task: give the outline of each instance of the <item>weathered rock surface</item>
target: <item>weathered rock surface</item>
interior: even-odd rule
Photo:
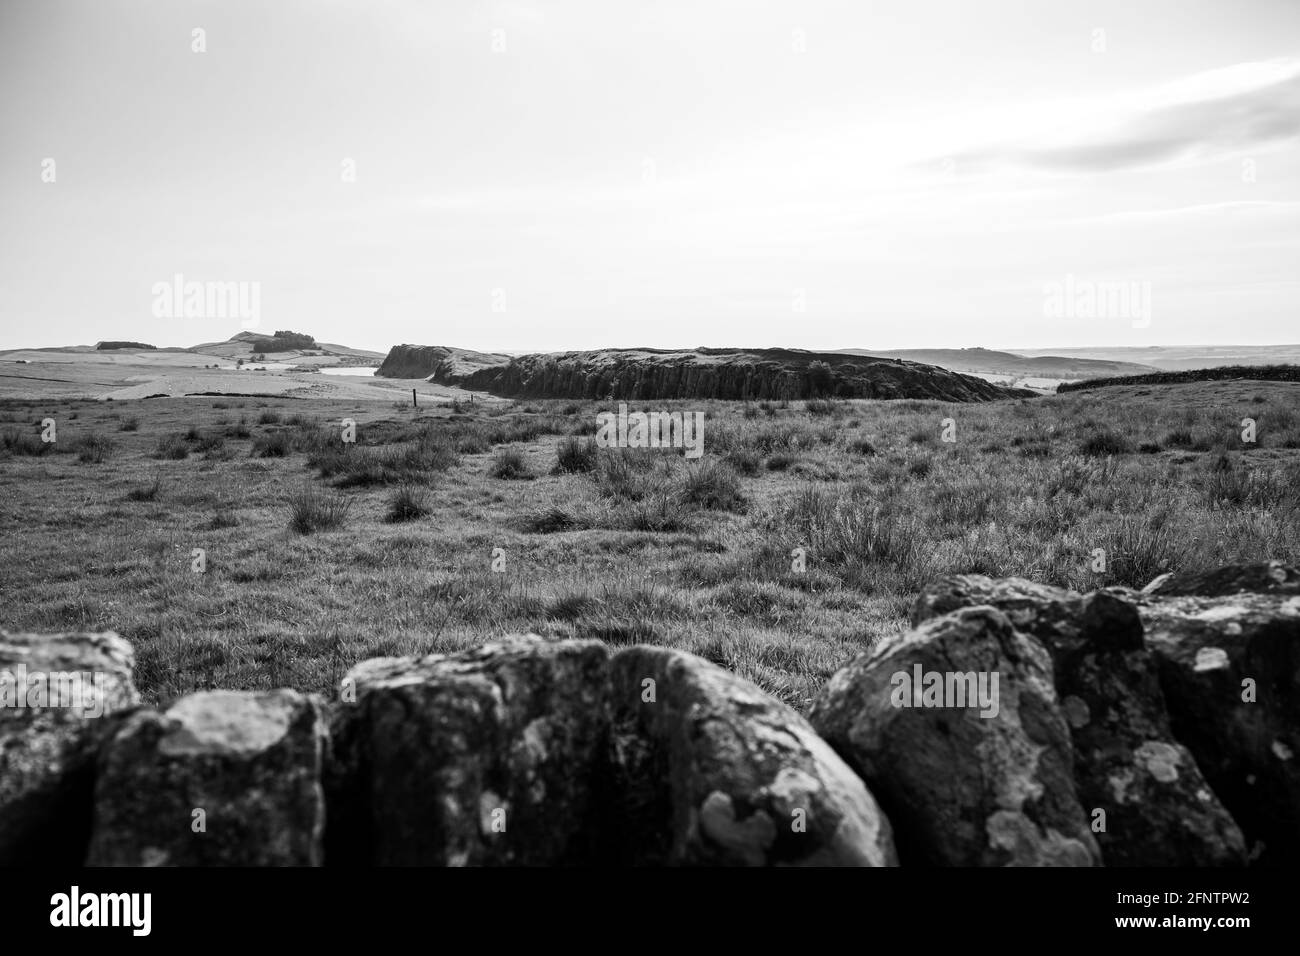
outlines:
[[[826,394],[848,398],[918,398],[962,402],[1034,396],[1033,392],[993,384],[979,378],[920,363],[854,354],[786,349],[701,348],[692,350],[616,349],[525,355],[507,359],[440,347],[403,345],[394,347],[376,374],[394,377],[428,377],[433,381],[508,397],[619,400],[698,399],[801,399]],[[828,368],[814,374],[813,362],[824,363]]]
[[[1185,596],[1225,596],[1244,592],[1251,593],[1290,595],[1300,594],[1300,572],[1278,561],[1228,566],[1203,572],[1177,572],[1160,576],[1145,587],[1142,593],[1158,597]]]
[[[1015,578],[995,580],[980,576],[954,576],[931,584],[919,596],[912,611],[913,625],[961,607],[989,605],[1005,613],[1015,627],[1039,640],[1052,656],[1055,688],[1073,740],[1075,782],[1108,866],[1238,866],[1246,863],[1245,844],[1239,827],[1207,783],[1190,752],[1172,734],[1154,659],[1144,645],[1142,622],[1134,605],[1106,592],[1084,595]]]
[[[325,802],[320,784],[325,726],[317,703],[291,690],[256,693],[217,690],[183,697],[163,713],[144,709],[129,715],[102,746],[96,771],[94,824],[87,861],[89,865],[320,865]]]
[[[133,660],[132,647],[114,633],[10,634],[0,632],[0,867],[33,863],[80,865],[91,821],[95,729],[104,716],[139,703],[131,674]]]
[[[891,818],[902,863],[972,866],[1005,865],[1097,866],[1101,857],[1074,788],[1072,743],[1053,688],[1051,657],[1036,640],[1016,630],[1002,612],[990,607],[961,608],[905,634],[892,636],[839,671],[816,697],[809,717],[815,729],[859,772]],[[968,698],[914,696],[898,677],[933,674],[971,674],[975,686],[965,685],[976,698],[979,675],[986,675],[984,707]]]
[[[690,654],[657,647],[632,647],[619,652],[613,659],[613,801],[611,827],[621,834],[620,863],[706,865],[811,865],[888,866],[897,864],[889,823],[863,783],[798,714],[734,674]]]
[[[601,642],[507,638],[455,656],[377,659],[361,663],[348,674],[356,703],[342,703],[334,722],[328,851],[330,864],[429,865],[567,864],[590,861],[601,838],[599,789],[608,736],[608,651]]]
[[[1265,592],[1216,597],[1143,597],[1139,609],[1146,631],[1146,643],[1156,658],[1175,736],[1190,749],[1208,781],[1244,831],[1253,855],[1262,865],[1296,864],[1300,855],[1300,596]]]

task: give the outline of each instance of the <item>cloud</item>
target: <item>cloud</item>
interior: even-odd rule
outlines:
[[[1081,117],[1078,125],[1088,127],[973,150],[951,157],[957,168],[968,173],[1009,166],[1052,172],[1103,172],[1187,161],[1208,161],[1300,139],[1300,60],[1248,63],[1195,75],[1132,97],[1127,103],[1113,103],[1092,117]]]

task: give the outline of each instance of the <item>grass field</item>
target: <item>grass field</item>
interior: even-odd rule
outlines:
[[[912,596],[927,581],[948,571],[1016,575],[1077,588],[1144,583],[1164,570],[1300,555],[1300,384],[1240,381],[1108,389],[972,406],[919,401],[655,405],[707,412],[703,458],[693,462],[672,451],[595,449],[596,403],[544,402],[409,409],[386,402],[197,397],[124,402],[0,401],[0,625],[9,630],[114,629],[137,648],[137,680],[146,699],[160,704],[194,689],[291,687],[331,695],[348,666],[369,656],[453,650],[519,630],[679,646],[733,669],[799,709],[840,665],[904,622]],[[54,419],[58,440],[41,442],[43,419]],[[343,442],[344,418],[356,421],[356,443]],[[1257,441],[1241,441],[1245,418],[1256,422]]]

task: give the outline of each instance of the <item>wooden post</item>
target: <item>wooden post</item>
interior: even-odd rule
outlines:
[[[412,393],[413,407],[418,407],[418,403],[416,389],[412,387]]]

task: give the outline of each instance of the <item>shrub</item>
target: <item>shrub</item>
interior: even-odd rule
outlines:
[[[110,439],[97,433],[92,433],[79,439],[75,444],[78,460],[83,463],[101,463],[108,457],[114,446]]]
[[[408,484],[400,487],[391,496],[385,520],[391,523],[396,523],[418,519],[429,513],[427,489],[417,485]]]
[[[344,524],[352,506],[352,501],[336,494],[327,494],[311,486],[307,486],[290,496],[289,503],[290,515],[289,528],[302,534],[309,534],[319,530],[330,530],[338,528]]]

